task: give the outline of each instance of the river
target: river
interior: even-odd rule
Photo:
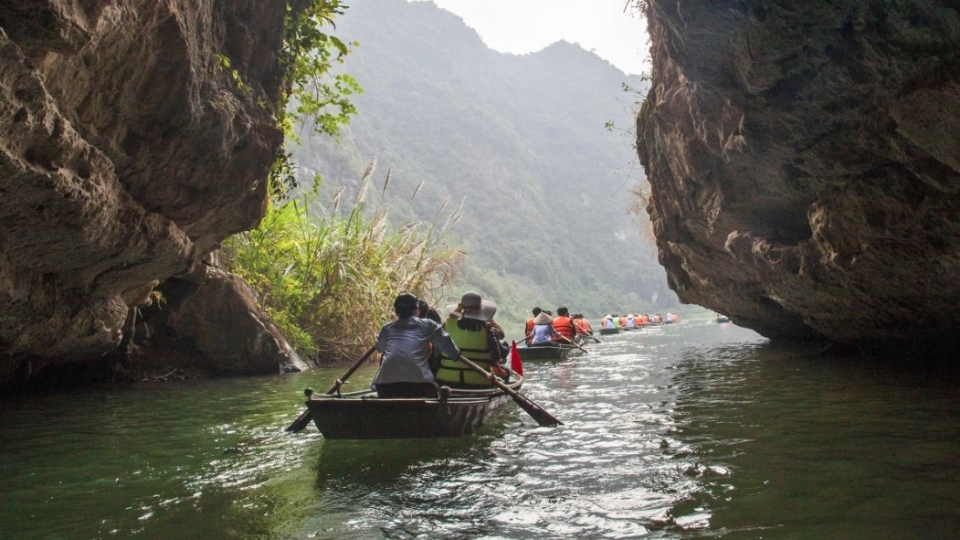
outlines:
[[[0,538],[201,538],[753,538],[796,539],[957,538],[960,531],[960,384],[955,373],[895,363],[818,357],[815,351],[773,344],[747,329],[702,319],[604,338],[587,353],[560,363],[526,364],[526,394],[566,424],[556,428],[541,427],[511,403],[476,434],[464,438],[414,441],[325,441],[312,425],[299,435],[282,431],[301,410],[303,387],[325,390],[344,367],[273,377],[139,385],[119,392],[75,391],[3,402],[0,430]],[[352,376],[354,390],[371,380],[373,365]]]

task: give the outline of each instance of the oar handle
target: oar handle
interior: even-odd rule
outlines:
[[[540,425],[551,426],[562,425],[562,422],[557,419],[545,410],[528,398],[519,393],[502,382],[492,373],[485,370],[480,366],[461,354],[458,359],[474,371],[488,378],[493,385],[510,395],[516,403],[535,419]]]
[[[339,389],[345,382],[376,350],[376,346],[373,346],[357,361],[353,364],[345,374],[336,380],[334,384],[327,392],[328,395],[333,394],[339,390]]]

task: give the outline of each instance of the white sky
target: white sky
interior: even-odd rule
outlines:
[[[624,12],[625,0],[432,0],[436,5],[461,17],[467,25],[475,29],[489,48],[502,52],[523,54],[540,50],[553,43],[562,40],[578,44],[585,49],[593,52],[628,74],[639,74],[649,69],[646,23],[633,9]]]

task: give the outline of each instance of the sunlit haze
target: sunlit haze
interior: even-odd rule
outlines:
[[[500,52],[523,54],[538,51],[560,40],[576,43],[585,49],[593,52],[628,74],[639,74],[649,69],[646,23],[632,7],[625,11],[626,0],[412,0],[417,1],[431,1],[440,7],[461,17],[467,25],[476,30],[487,46]]]

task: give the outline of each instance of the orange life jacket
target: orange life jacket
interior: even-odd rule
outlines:
[[[592,334],[592,328],[588,320],[584,318],[575,319],[575,323],[579,329],[580,333],[587,334]]]
[[[569,317],[563,316],[559,316],[553,319],[553,328],[561,335],[571,340],[576,336],[576,331],[573,322]],[[564,341],[566,340],[554,338],[555,341]]]
[[[527,336],[525,339],[527,346],[531,345],[532,339],[532,335],[534,327],[534,318],[531,318],[526,321],[525,328],[525,336]]]

